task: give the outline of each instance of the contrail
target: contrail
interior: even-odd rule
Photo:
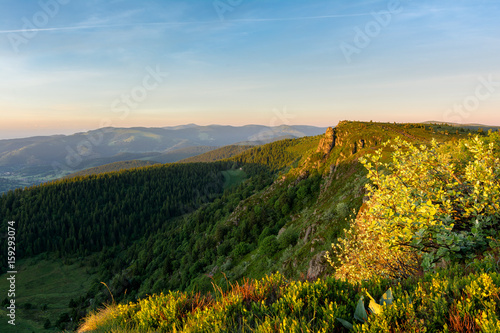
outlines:
[[[210,21],[198,21],[176,22],[155,22],[141,23],[125,24],[103,25],[92,25],[78,26],[60,27],[44,28],[24,29],[0,30],[0,34],[15,33],[32,32],[53,31],[76,30],[81,30],[118,27],[137,26],[154,26],[183,25],[208,24],[214,24],[221,23],[220,19]],[[314,16],[302,17],[280,18],[257,18],[241,19],[225,20],[224,23],[266,22],[289,21],[313,20],[337,18],[352,17],[365,16],[372,15],[369,13],[362,13],[358,14],[344,14],[330,15]]]

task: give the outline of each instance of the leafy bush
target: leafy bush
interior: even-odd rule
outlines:
[[[275,254],[278,250],[279,248],[276,236],[273,235],[265,237],[260,245],[260,253],[267,256],[271,256]]]
[[[232,285],[228,292],[215,286],[217,292],[203,296],[198,293],[172,292],[151,296],[134,303],[114,305],[88,316],[80,327],[79,332],[264,332],[345,332],[343,324],[335,318],[343,318],[352,321],[354,313],[353,332],[498,332],[500,328],[498,313],[500,306],[500,277],[498,264],[499,256],[487,254],[484,260],[471,262],[467,265],[455,264],[436,272],[428,273],[417,279],[409,279],[398,284],[382,279],[373,279],[357,284],[329,277],[311,282],[288,281],[280,274],[269,275],[260,280],[246,280]],[[380,304],[373,300],[380,299]],[[364,308],[370,309],[368,314]]]
[[[245,242],[241,242],[234,248],[232,252],[234,256],[238,258],[243,256],[252,250],[252,249],[251,245]]]
[[[493,237],[498,236],[500,213],[500,161],[497,149],[500,138],[499,133],[491,133],[487,138],[470,138],[448,146],[440,146],[435,140],[428,146],[416,146],[397,138],[391,147],[394,151],[389,162],[383,162],[382,149],[360,160],[368,170],[368,177],[372,183],[366,186],[370,197],[367,207],[358,216],[352,227],[333,249],[340,262],[335,276],[359,281],[381,275],[391,278],[402,278],[412,275],[420,264],[427,270],[435,266],[437,262],[473,258],[488,247]]]
[[[292,246],[294,246],[297,242],[299,235],[299,233],[294,228],[288,227],[278,238],[278,244],[280,249],[284,249],[291,245]]]
[[[337,204],[335,208],[335,211],[338,217],[342,218],[346,218],[349,214],[349,209],[348,205],[344,202],[341,202]]]

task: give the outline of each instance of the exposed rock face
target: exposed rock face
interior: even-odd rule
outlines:
[[[309,236],[313,234],[316,230],[316,226],[315,225],[310,225],[306,230],[305,232],[305,236],[303,238],[304,243],[305,243],[309,240]]]
[[[333,128],[330,126],[327,130],[325,135],[323,139],[321,139],[318,147],[316,152],[323,152],[324,154],[328,154],[335,145],[335,132]]]
[[[322,251],[314,256],[311,260],[309,264],[309,267],[307,273],[307,279],[311,281],[318,279],[325,272],[327,263],[325,258],[324,257],[326,253],[326,251]]]
[[[364,139],[360,139],[359,142],[359,144],[358,144],[361,149],[365,148],[365,141]]]
[[[357,144],[355,141],[354,143],[350,145],[351,149],[351,153],[352,155],[356,154],[358,150],[357,145]]]

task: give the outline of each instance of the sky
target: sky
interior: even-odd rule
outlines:
[[[38,135],[67,134],[108,126],[121,127],[161,127],[192,123],[233,125],[258,124],[272,126],[283,124],[296,125],[335,126],[339,120],[406,122],[438,121],[500,125],[500,3],[496,0],[388,0],[384,1],[370,0],[193,0],[189,1],[69,0],[0,0],[0,139]]]

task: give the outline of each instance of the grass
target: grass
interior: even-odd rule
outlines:
[[[0,332],[48,332],[52,330],[43,330],[43,325],[47,318],[51,321],[52,325],[56,323],[61,313],[70,312],[69,301],[81,297],[82,293],[90,288],[94,276],[87,273],[86,268],[77,264],[65,265],[58,259],[43,259],[39,256],[33,258],[17,261],[18,272],[16,276],[16,324],[15,329],[7,323],[5,306],[0,309]],[[7,275],[3,273],[0,277],[0,289],[2,293],[2,299],[7,296],[8,284]],[[31,309],[26,309],[27,303],[31,304]]]

